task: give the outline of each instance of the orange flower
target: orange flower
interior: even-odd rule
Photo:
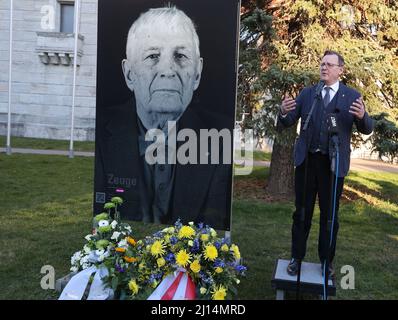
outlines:
[[[127,237],[128,244],[129,243],[131,244],[129,245],[135,246],[136,244],[136,243],[135,239],[131,238],[132,237]]]
[[[127,250],[124,248],[117,247],[115,250],[115,251],[123,253]]]
[[[123,258],[126,262],[131,263],[136,262],[137,260],[137,259],[133,257],[129,257],[125,256]]]

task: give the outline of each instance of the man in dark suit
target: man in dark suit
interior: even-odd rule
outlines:
[[[169,224],[181,217],[184,222],[194,221],[207,223],[216,228],[229,230],[230,190],[232,175],[232,164],[213,164],[210,159],[207,164],[203,164],[203,159],[211,157],[211,151],[201,149],[201,129],[217,128],[221,125],[228,126],[228,120],[214,114],[199,113],[195,102],[191,103],[194,91],[199,87],[203,63],[199,49],[199,40],[194,26],[190,18],[174,7],[149,9],[137,19],[130,28],[127,41],[126,52],[127,59],[122,62],[123,72],[127,86],[134,94],[134,98],[123,105],[111,107],[99,125],[105,129],[97,133],[96,150],[96,171],[95,188],[96,194],[105,194],[107,198],[116,195],[119,190],[125,202],[121,208],[122,217],[127,219]],[[179,134],[188,129],[198,138],[194,147],[187,152],[196,154],[195,160],[188,163],[181,161],[182,156],[178,149],[184,144]],[[102,204],[95,200],[95,211],[101,211]],[[152,150],[160,140],[164,146]],[[151,162],[154,158],[165,160]],[[202,145],[208,146],[207,140]]]
[[[321,61],[320,72],[321,86],[305,87],[295,100],[289,97],[285,98],[282,102],[278,119],[283,126],[288,127],[293,125],[301,118],[300,134],[296,142],[294,155],[295,161],[295,203],[296,209],[293,215],[291,254],[292,258],[286,271],[291,275],[297,275],[299,263],[304,258],[306,251],[306,243],[310,231],[312,217],[317,194],[318,195],[320,211],[320,225],[318,245],[318,252],[322,267],[329,255],[329,276],[335,276],[332,262],[335,255],[337,235],[339,227],[338,215],[339,201],[343,188],[344,178],[349,171],[350,159],[350,143],[353,123],[360,133],[369,134],[373,131],[373,122],[366,111],[362,98],[359,92],[344,85],[339,80],[344,68],[344,58],[335,51],[326,51]],[[330,140],[327,120],[329,114],[335,114],[338,122],[339,152],[339,164],[334,174],[331,170],[331,158],[329,152]],[[335,181],[335,173],[337,173],[336,200],[335,218],[333,225],[332,242],[329,250],[327,226],[329,213],[331,209],[331,177]],[[303,131],[303,127],[314,101],[316,103],[306,132]],[[301,216],[302,208],[304,208],[304,222]],[[321,95],[317,95],[317,88]]]

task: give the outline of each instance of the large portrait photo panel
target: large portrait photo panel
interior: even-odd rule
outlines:
[[[231,216],[233,160],[233,132],[235,121],[238,48],[239,0],[177,0],[173,1],[145,0],[98,0],[98,29],[95,174],[94,183],[94,215],[102,212],[105,203],[117,195],[125,201],[120,208],[121,219],[164,224],[172,224],[179,219],[184,223],[192,222],[208,224],[216,229],[229,231],[231,227]]]

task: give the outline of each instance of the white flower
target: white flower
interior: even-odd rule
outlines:
[[[131,233],[132,232],[132,228],[130,226],[126,226],[125,229]]]
[[[71,272],[75,272],[74,273],[78,271],[78,267],[74,266],[73,265],[70,269]]]
[[[169,234],[174,233],[175,230],[174,227],[168,227],[162,230],[163,233],[171,233]]]
[[[191,240],[188,241],[188,246],[192,247],[194,244],[195,243]]]
[[[117,240],[121,233],[116,231],[115,231],[111,237],[111,240]]]
[[[101,249],[97,250],[96,249],[95,254],[98,256],[100,256],[104,254],[105,252],[105,250]]]
[[[88,234],[90,235],[85,236],[85,240],[88,241],[90,241],[92,236],[92,234]]]
[[[77,261],[78,262],[81,259],[82,255],[81,256],[81,251],[77,251],[79,252],[75,252],[71,258],[71,265],[75,265]]]
[[[91,251],[91,250],[86,244],[83,248],[85,254],[89,254]]]
[[[118,247],[125,248],[123,247],[127,247],[127,241],[128,240],[124,239],[122,240],[118,243]]]
[[[99,227],[105,227],[109,225],[109,222],[106,220],[100,220],[98,223]]]
[[[112,229],[115,229],[116,225],[118,224],[116,220],[114,220],[111,224]]]
[[[210,228],[210,233],[212,237],[216,237],[217,236],[217,232],[212,228]]]
[[[83,256],[80,260],[80,265],[82,266],[88,263],[89,257],[87,256]]]
[[[193,223],[192,221],[188,223],[191,227],[192,226],[194,225],[194,221]]]
[[[86,263],[82,265],[82,268],[83,270],[89,268],[90,266],[90,264]]]

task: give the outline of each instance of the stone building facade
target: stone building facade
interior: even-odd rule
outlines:
[[[12,82],[11,109],[12,136],[58,139],[69,139],[71,130],[71,120],[73,77],[74,43],[73,25],[74,17],[74,0],[13,0]],[[97,0],[81,0],[78,48],[74,127],[74,140],[94,140],[95,134],[95,120],[97,25]],[[7,129],[9,65],[10,15],[10,0],[0,0],[0,135],[6,135]]]

